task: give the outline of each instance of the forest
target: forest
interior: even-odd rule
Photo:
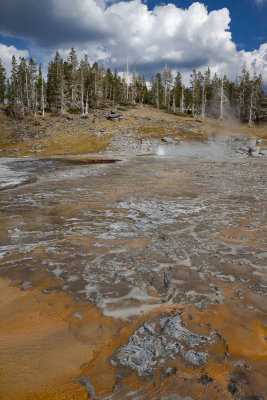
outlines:
[[[48,66],[47,77],[44,72],[42,66],[38,66],[32,58],[28,61],[24,58],[17,59],[13,55],[11,74],[8,78],[0,58],[0,103],[5,103],[8,114],[17,117],[22,117],[50,112],[54,114],[75,113],[88,114],[90,109],[101,108],[115,104],[134,105],[148,104],[180,115],[189,114],[222,119],[231,117],[250,125],[264,121],[266,117],[266,96],[263,89],[262,75],[250,74],[245,65],[241,66],[239,75],[233,83],[226,75],[222,78],[211,74],[209,67],[203,72],[198,72],[194,69],[190,77],[190,84],[186,87],[180,72],[174,77],[170,68],[165,66],[163,73],[158,73],[152,77],[149,84],[144,76],[137,75],[137,69],[135,64],[130,73],[128,66],[121,75],[116,68],[112,73],[111,69],[97,63],[90,65],[87,55],[79,62],[75,49],[72,48],[66,62],[61,58],[58,51]]]

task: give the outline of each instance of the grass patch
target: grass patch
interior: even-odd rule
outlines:
[[[200,140],[200,141],[204,140],[207,136],[206,134],[201,132],[187,131],[182,131],[176,128],[177,123],[158,122],[147,126],[139,126],[137,130],[137,136],[143,139],[161,139],[165,137],[165,136],[175,138],[179,138],[179,139],[188,141],[191,140]]]
[[[42,155],[57,155],[72,154],[76,154],[97,153],[105,150],[109,143],[112,135],[107,135],[103,138],[104,137],[94,137],[86,135],[78,134],[73,137],[72,135],[60,135],[60,134],[56,137],[50,137],[43,139],[39,141],[40,145],[43,150]]]

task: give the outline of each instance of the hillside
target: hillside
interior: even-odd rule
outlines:
[[[205,140],[210,134],[233,136],[247,136],[267,140],[267,128],[263,126],[256,126],[252,128],[230,121],[220,121],[209,118],[204,118],[187,116],[182,117],[148,106],[141,108],[112,107],[112,109],[98,110],[91,110],[88,116],[72,115],[68,114],[56,116],[47,113],[44,117],[40,116],[22,119],[9,118],[1,109],[0,118],[0,156],[10,157],[29,156],[39,156],[102,153],[111,145],[110,149],[120,151],[124,143],[124,137],[130,134],[132,139],[137,145],[135,150],[142,150],[142,144],[148,148],[151,143],[161,143],[162,140],[170,143],[180,141]]]

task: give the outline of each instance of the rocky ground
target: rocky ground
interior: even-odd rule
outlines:
[[[38,116],[34,118],[19,120],[8,118],[2,110],[0,114],[0,156],[41,156],[96,153],[108,151],[109,154],[118,153],[153,153],[158,145],[162,143],[176,145],[190,141],[203,141],[212,136],[219,134],[228,137],[235,138],[234,149],[243,153],[249,151],[251,156],[264,156],[267,145],[267,139],[266,130],[263,126],[251,128],[239,125],[231,121],[221,121],[206,119],[177,116],[145,106],[141,108],[114,107],[106,110],[92,110],[88,116],[72,115],[53,116],[49,113],[44,117]]]

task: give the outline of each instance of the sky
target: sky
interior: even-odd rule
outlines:
[[[56,50],[60,51],[61,56],[66,59],[71,47],[75,47],[80,58],[87,53],[91,62],[97,61],[113,68],[117,66],[120,72],[124,70],[127,56],[132,67],[136,62],[138,72],[145,75],[147,79],[157,72],[163,70],[166,64],[175,73],[180,70],[186,83],[193,68],[202,71],[208,67],[220,76],[227,74],[230,78],[235,79],[244,63],[251,73],[262,73],[265,87],[267,87],[267,0],[206,0],[202,2],[194,2],[186,0],[161,1],[155,0],[36,0],[0,0],[0,57],[9,73],[11,59],[13,54],[17,57],[32,57],[46,68]]]

